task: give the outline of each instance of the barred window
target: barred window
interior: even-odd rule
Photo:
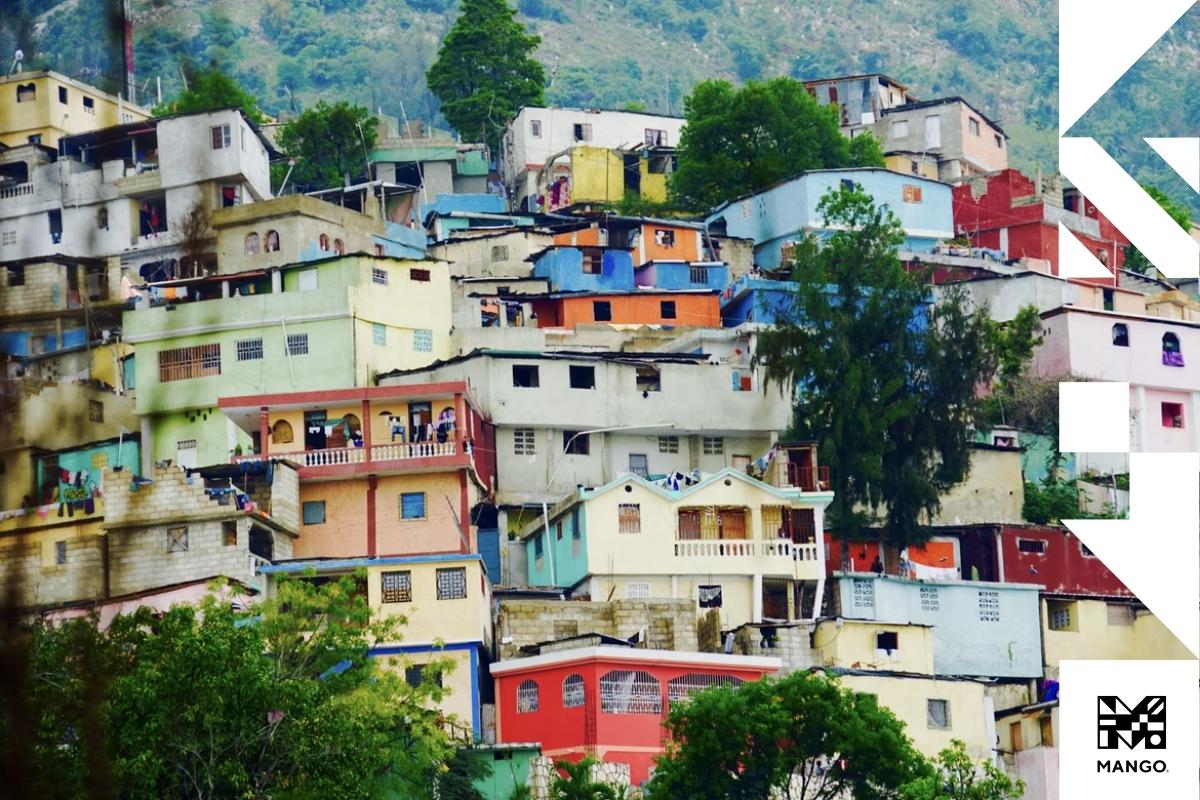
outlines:
[[[409,270],[409,274],[410,280],[418,282],[429,282],[431,279],[431,272],[427,269],[418,269],[414,268]]]
[[[562,706],[566,708],[579,707],[584,705],[585,701],[585,688],[582,676],[578,674],[571,674],[564,679],[562,689]]]
[[[433,334],[432,330],[426,329],[416,329],[413,333],[413,350],[416,352],[432,352],[433,348]]]
[[[640,520],[640,504],[619,504],[618,511],[619,533],[638,533],[641,531]]]
[[[660,453],[679,453],[679,436],[658,436],[658,448]]]
[[[411,588],[411,571],[399,571],[397,572],[382,572],[381,577],[382,603],[399,603],[412,601]]]
[[[724,441],[723,437],[703,437],[702,448],[703,446],[703,454],[710,455],[724,454]]]
[[[514,431],[514,455],[533,455],[536,453],[534,428],[516,428]]]
[[[650,583],[646,582],[628,582],[626,585],[626,599],[649,599],[651,594]]]
[[[236,361],[261,360],[263,357],[263,338],[254,338],[256,339],[240,340],[236,341]]]
[[[467,598],[465,567],[438,569],[436,574],[437,600],[462,599]]]
[[[220,344],[207,344],[161,351],[158,354],[160,382],[164,382],[210,376],[220,375]]]
[[[375,267],[377,268],[372,268],[372,283],[383,285],[388,285],[389,281],[389,276],[386,269]]]
[[[288,356],[307,355],[309,351],[308,333],[300,334],[288,334],[286,343],[287,349]]]
[[[533,713],[538,711],[539,705],[539,688],[537,683],[532,680],[525,680],[520,683],[517,688],[517,713]]]
[[[65,565],[68,559],[67,542],[66,540],[60,540],[55,542],[55,564],[59,566]]]
[[[661,714],[662,706],[661,689],[659,681],[646,671],[613,670],[604,674],[600,680],[601,711],[605,713],[622,714]]]
[[[405,679],[407,684],[414,688],[419,688],[425,681],[428,673],[433,684],[440,688],[443,686],[441,670],[429,670],[428,665],[410,665],[405,668]]]
[[[739,678],[723,675],[704,673],[689,673],[668,681],[668,701],[669,707],[674,707],[677,703],[687,701],[696,693],[713,686],[726,687],[735,687],[740,685],[744,682]]]
[[[1106,604],[1107,622],[1108,626],[1132,626],[1136,618],[1136,613],[1133,605],[1123,604],[1116,604],[1110,603]]]

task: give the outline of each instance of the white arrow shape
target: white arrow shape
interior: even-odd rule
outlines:
[[[1178,138],[1148,138],[1144,139],[1158,154],[1161,158],[1185,180],[1195,193],[1200,193],[1200,138],[1176,137]]]
[[[1060,222],[1058,226],[1058,276],[1064,278],[1113,278],[1113,273],[1080,241]]]

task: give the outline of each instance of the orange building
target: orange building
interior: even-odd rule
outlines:
[[[715,291],[705,290],[684,291],[674,290],[653,291],[639,290],[631,292],[593,292],[557,293],[523,298],[530,301],[539,328],[557,327],[572,328],[579,324],[606,323],[617,325],[647,325],[721,327],[719,297]]]
[[[635,267],[654,261],[670,261],[703,262],[719,260],[705,243],[704,225],[676,220],[660,220],[644,218],[607,216],[578,229],[556,234],[552,243],[560,246],[591,247],[617,247],[629,250]]]

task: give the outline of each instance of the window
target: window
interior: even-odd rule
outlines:
[[[648,477],[648,458],[646,454],[631,453],[629,456],[629,471],[634,474],[644,478]]]
[[[25,265],[7,265],[7,285],[10,287],[23,286],[25,283]]]
[[[15,245],[17,242],[17,234],[16,230],[7,230],[0,232],[0,245],[4,246]]]
[[[932,729],[949,729],[951,726],[950,711],[950,704],[948,700],[938,699],[927,699],[927,719],[928,727]]]
[[[85,113],[95,114],[95,105],[94,98],[84,96],[82,101]]]
[[[1048,626],[1050,630],[1061,631],[1078,631],[1078,622],[1074,608],[1075,603],[1071,601],[1057,601],[1051,600],[1047,602]]]
[[[68,104],[68,91],[66,87],[59,86],[58,89],[58,100],[60,104]]]
[[[590,366],[575,366],[569,366],[569,382],[570,388],[577,389],[595,389],[595,368]]]
[[[590,449],[590,434],[570,431],[563,431],[564,453],[572,455],[589,455]]]
[[[583,123],[581,124],[573,124],[573,135],[574,141],[590,141],[592,138],[592,128],[591,124]]]
[[[534,539],[534,552],[535,564],[539,565],[544,556],[544,537],[542,534],[538,534]]]
[[[433,332],[429,329],[416,329],[413,333],[413,350],[416,352],[432,352],[433,348]]]
[[[1135,610],[1133,606],[1125,604],[1106,603],[1107,623],[1110,626],[1132,626],[1136,618]]]
[[[994,137],[995,144],[997,148],[1003,148],[1003,137],[997,133]]]
[[[233,207],[238,205],[237,186],[221,186],[219,193],[219,200],[221,207]]]
[[[236,361],[261,360],[263,357],[263,338],[256,338],[254,339],[236,341]]]
[[[655,241],[656,245],[667,248],[675,246],[675,231],[668,229],[655,229]]]
[[[540,120],[532,119],[530,121],[530,134],[531,138],[541,138],[542,134],[542,123]]]
[[[372,270],[372,283],[383,285],[388,285],[389,281],[389,276],[386,269],[375,267]]]
[[[667,133],[665,130],[649,129],[644,129],[644,144],[648,147],[667,147]]]
[[[640,514],[640,504],[619,504],[618,509],[618,533],[641,533]]]
[[[893,632],[885,631],[876,633],[876,641],[875,645],[876,649],[891,652],[898,650],[898,632]]]
[[[67,564],[68,557],[67,542],[66,540],[60,540],[55,542],[55,566],[61,566]]]
[[[890,135],[894,138],[898,138],[907,137],[909,134],[908,120],[896,120],[891,123],[890,130]]]
[[[100,207],[97,211],[97,228],[101,230],[107,230],[109,225],[108,218],[108,209],[105,207]]]
[[[213,150],[223,149],[229,147],[231,143],[231,132],[230,125],[226,124],[211,127],[211,142]]]
[[[723,437],[709,437],[705,436],[702,442],[702,452],[706,455],[717,455],[724,454],[724,442]]]
[[[304,525],[317,525],[326,523],[326,516],[325,501],[306,501],[302,503],[302,520]]]
[[[1179,340],[1177,335],[1172,332],[1166,332],[1162,338],[1162,364],[1177,367],[1183,367],[1184,363]]]
[[[539,703],[539,686],[534,680],[528,679],[523,681],[518,685],[516,695],[516,705],[517,713],[534,713],[538,711]]]
[[[411,584],[411,572],[406,571],[381,572],[381,594],[383,603],[399,603],[412,601]]]
[[[922,187],[908,184],[903,184],[903,201],[907,203],[922,203]]]
[[[650,366],[636,367],[636,387],[638,391],[647,392],[656,392],[661,391],[661,379],[660,372],[657,368]]]
[[[467,595],[465,567],[436,569],[437,600],[460,599],[465,599]]]
[[[167,533],[167,550],[172,553],[177,552],[184,552],[188,550],[188,528],[185,526],[168,528]]]
[[[30,102],[36,101],[36,86],[32,83],[22,85],[18,84],[16,88],[16,93],[17,103]]]
[[[374,246],[374,252],[376,256],[385,256],[385,248],[383,244],[376,243]]]
[[[536,452],[534,428],[516,428],[514,431],[514,455],[534,455]]]
[[[974,118],[969,118],[969,130],[972,135],[976,136],[980,136],[981,129],[979,120]]]
[[[220,375],[220,344],[208,344],[162,351],[158,352],[159,374],[160,382],[164,382],[210,376]]]
[[[660,453],[679,453],[679,436],[658,436],[658,448]]]
[[[626,714],[661,714],[662,699],[659,681],[646,671],[613,670],[604,674],[600,680],[601,713]]]
[[[1103,310],[1110,311],[1114,310],[1115,293],[1113,289],[1103,288],[1102,293]],[[1101,250],[1097,253],[1101,258],[1102,263],[1107,264],[1107,259],[1102,256],[1106,256],[1105,251]]]
[[[660,301],[660,315],[662,319],[676,319],[676,305],[675,301]]]
[[[328,251],[330,248],[328,235],[322,232],[319,237],[319,249],[323,251]]]
[[[593,301],[593,317],[595,321],[612,321],[611,305],[610,301]]]
[[[300,334],[287,334],[286,347],[287,355],[291,356],[306,355],[309,353],[308,333]]]
[[[521,388],[537,388],[539,385],[539,378],[538,367],[535,365],[513,365],[512,369],[513,381],[513,386]]]
[[[625,595],[626,599],[649,599],[651,595],[650,586],[649,582],[626,582]]]
[[[1129,335],[1127,325],[1121,323],[1117,323],[1112,326],[1112,342],[1113,346],[1122,347],[1129,347]]]
[[[602,251],[598,249],[589,248],[583,250],[582,257],[583,255],[581,269],[584,274],[593,274],[598,275],[602,274],[603,266],[603,255]]]
[[[414,688],[418,688],[425,682],[428,665],[410,665],[405,668],[405,679],[407,684]],[[430,671],[431,681],[438,687],[442,687],[442,675],[440,671]]]
[[[236,546],[238,537],[237,522],[233,520],[222,521],[222,535],[223,545],[227,547]]]
[[[1046,540],[1040,540],[1018,539],[1017,543],[1019,552],[1023,553],[1042,554],[1046,553]]]
[[[697,592],[698,602],[700,608],[722,608],[722,585],[697,585]]]
[[[101,401],[89,400],[88,405],[88,410],[89,420],[92,422],[102,423],[104,420],[104,406]]]
[[[345,244],[343,240],[339,238],[335,238],[334,243],[334,252],[339,256],[345,254]]]
[[[244,253],[247,255],[254,255],[258,253],[260,249],[260,240],[258,234],[254,232],[246,234],[244,238]]]
[[[744,682],[739,678],[709,673],[689,673],[668,681],[668,705],[673,708],[677,703],[687,702],[695,694],[713,686],[732,687],[738,687]]]
[[[280,242],[278,233],[274,230],[269,230],[266,234],[264,250],[267,252],[278,252],[280,248]]]
[[[310,269],[300,270],[297,274],[299,291],[312,291],[318,289],[318,275],[315,267]]]
[[[423,492],[416,492],[412,493],[400,493],[399,500],[400,518],[406,520],[424,519],[426,515],[426,494]]]
[[[913,175],[919,174],[919,163],[913,160],[910,164],[910,170]]]
[[[372,336],[373,344],[377,346],[385,346],[387,341],[386,328],[383,324],[377,323],[372,323]]]
[[[1161,419],[1163,427],[1180,429],[1184,428],[1183,407],[1182,403],[1172,402],[1163,402],[1161,405]]]
[[[429,282],[431,279],[431,274],[429,269],[413,268],[409,270],[409,277],[411,281],[418,282]]]
[[[562,704],[564,708],[579,707],[583,706],[585,701],[585,690],[582,676],[578,674],[571,674],[564,679],[562,689]]]
[[[558,519],[555,524],[555,537],[557,541],[561,541],[563,539],[564,529],[564,524],[562,519]]]
[[[491,249],[491,262],[507,261],[509,258],[509,249],[507,245],[494,245]]]

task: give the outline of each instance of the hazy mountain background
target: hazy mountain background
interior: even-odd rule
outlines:
[[[909,85],[921,99],[959,93],[1001,124],[1010,135],[1012,164],[1029,173],[1056,166],[1057,3],[1050,0],[848,0],[840,2],[757,0],[515,0],[523,22],[543,39],[538,53],[551,79],[547,97],[554,104],[615,109],[636,101],[652,111],[682,113],[684,97],[695,82],[707,77],[747,80],[784,74],[804,78],[880,70]],[[285,113],[321,99],[350,99],[390,115],[437,122],[437,106],[422,78],[457,10],[457,0],[132,0],[140,101],[153,102],[157,77],[167,97],[180,87],[179,57],[217,63],[256,94],[267,113]],[[1197,4],[1076,127],[1075,133],[1095,136],[1135,174],[1200,210],[1196,196],[1140,141],[1143,136],[1200,136],[1200,8]],[[0,59],[6,69],[18,41],[25,47],[27,66],[45,66],[98,83],[121,79],[119,32],[113,12],[121,0],[0,0]]]

